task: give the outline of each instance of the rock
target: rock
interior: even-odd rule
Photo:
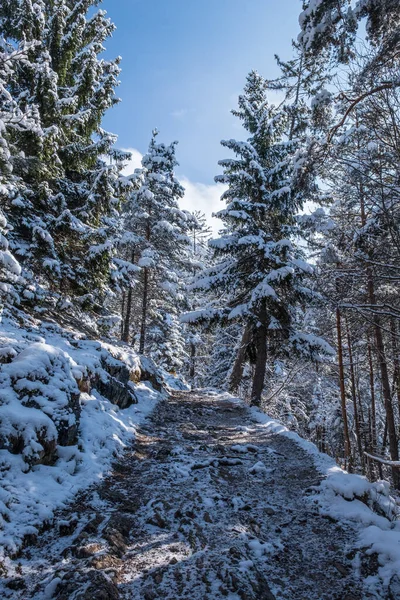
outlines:
[[[74,554],[77,558],[82,559],[90,558],[99,552],[103,550],[104,547],[99,543],[91,543],[86,545],[78,547],[74,549]]]
[[[154,600],[157,598],[157,594],[153,587],[149,587],[144,590],[143,591],[143,599],[146,600]]]
[[[82,533],[87,534],[93,535],[97,533],[98,530],[100,525],[103,521],[103,517],[100,513],[96,513],[95,517],[88,522],[82,530]]]
[[[116,356],[115,357],[108,353],[103,353],[101,359],[102,367],[106,373],[106,377],[96,376],[93,382],[93,386],[104,396],[114,404],[118,405],[122,410],[138,402],[135,392],[135,385],[141,381],[149,381],[154,389],[160,392],[166,388],[163,379],[158,373],[157,369],[154,363],[146,357],[141,357],[140,362],[132,368],[130,368]]]
[[[90,564],[94,568],[98,570],[102,570],[111,569],[119,570],[122,564],[122,560],[112,555],[108,554],[104,554],[93,557]]]
[[[104,535],[104,539],[109,543],[111,549],[118,557],[122,557],[125,553],[127,549],[127,541],[121,532],[115,529],[109,528]]]
[[[73,519],[69,521],[63,521],[58,524],[59,534],[61,537],[68,536],[72,535],[72,534],[76,527],[78,523],[78,519]]]
[[[141,381],[149,381],[155,390],[160,392],[164,390],[165,386],[164,382],[158,372],[155,364],[152,360],[147,357],[142,356],[140,357],[141,375]]]
[[[109,520],[103,532],[103,537],[108,543],[113,554],[120,558],[124,555],[127,549],[128,539],[129,534],[132,527],[132,516],[119,513],[114,513]]]
[[[8,588],[15,591],[25,589],[26,585],[24,579],[22,578],[16,578],[10,580],[5,584],[7,588]]]
[[[102,380],[100,377],[96,378],[94,385],[100,394],[107,398],[108,400],[122,409],[128,408],[130,406],[138,402],[133,390],[128,385],[121,382],[116,378],[109,376],[106,381]]]
[[[119,600],[120,596],[117,586],[113,583],[100,571],[96,571],[92,569],[84,573],[74,572],[69,572],[64,578],[60,586],[60,591],[55,595],[55,600],[71,600],[72,597],[75,600]]]
[[[342,564],[338,562],[334,562],[333,565],[336,569],[343,577],[347,577],[349,573],[348,574],[348,569]]]
[[[152,576],[156,584],[160,585],[162,582],[164,576],[164,572],[162,570],[158,570],[154,572],[153,572]]]
[[[154,515],[147,520],[146,523],[158,527],[162,529],[166,528],[167,524],[165,520],[160,514],[158,511],[155,511]]]

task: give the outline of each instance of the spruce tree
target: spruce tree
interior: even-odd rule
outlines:
[[[267,351],[272,355],[296,350],[317,359],[321,348],[321,341],[296,330],[297,313],[302,305],[307,304],[315,298],[313,292],[304,285],[304,278],[311,271],[295,241],[298,230],[295,217],[302,208],[304,199],[302,190],[293,184],[298,168],[297,159],[298,139],[289,139],[290,113],[269,104],[267,100],[268,83],[254,70],[248,76],[244,93],[239,99],[239,109],[232,112],[239,117],[250,136],[246,142],[233,140],[223,141],[222,145],[232,151],[237,157],[219,162],[225,172],[215,180],[229,186],[223,197],[227,207],[217,214],[224,224],[221,238],[211,241],[216,263],[199,278],[197,288],[217,291],[219,300],[214,302],[213,310],[208,307],[204,315],[200,314],[198,318],[211,318],[229,323],[234,320],[244,323],[249,329],[249,349],[254,357],[255,367],[251,400],[253,404],[260,405],[266,367]]]
[[[33,113],[28,110],[22,111],[10,91],[10,86],[16,75],[17,70],[29,64],[28,55],[30,48],[28,44],[22,43],[16,48],[8,44],[3,40],[0,44],[0,313],[5,304],[20,300],[14,285],[19,282],[21,268],[16,258],[10,251],[8,238],[10,231],[10,226],[7,221],[6,215],[14,202],[18,201],[18,189],[20,185],[20,181],[13,171],[13,162],[15,149],[12,144],[12,138],[20,133],[42,133]]]
[[[97,292],[100,297],[109,284],[114,238],[117,232],[117,209],[126,189],[119,174],[125,155],[112,149],[116,138],[102,129],[101,122],[106,110],[118,103],[114,89],[118,85],[119,59],[108,61],[99,56],[104,50],[103,42],[112,34],[114,27],[101,10],[91,16],[93,6],[99,3],[95,0],[87,0],[77,3],[70,0],[45,1],[11,0],[0,7],[0,29],[11,43],[23,41],[30,43],[29,64],[18,70],[18,76],[12,81],[11,92],[22,111],[28,108],[38,116],[44,135],[21,132],[15,134],[12,141],[18,152],[13,163],[14,172],[21,180],[18,201],[13,204],[7,217],[14,229],[10,239],[12,247],[25,269],[35,273],[35,281],[55,291],[76,296],[93,303]]]
[[[154,130],[147,154],[142,158],[142,168],[136,175],[136,181],[124,211],[124,232],[122,238],[122,257],[128,262],[131,273],[131,279],[124,309],[124,341],[130,341],[130,329],[132,325],[140,354],[149,353],[164,367],[174,371],[181,367],[185,353],[182,326],[179,320],[179,315],[186,302],[184,288],[184,282],[191,265],[189,232],[193,222],[191,215],[179,208],[178,200],[183,197],[184,191],[175,174],[177,163],[175,154],[176,142],[166,145],[157,141],[158,132]]]

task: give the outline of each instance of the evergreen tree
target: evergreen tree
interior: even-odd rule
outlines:
[[[13,153],[14,149],[10,142],[12,137],[17,133],[32,133],[41,131],[35,119],[35,115],[26,110],[21,110],[9,90],[11,83],[16,76],[16,71],[29,63],[28,59],[29,45],[22,43],[17,49],[2,41],[0,45],[0,313],[5,303],[12,302],[19,299],[15,287],[21,273],[21,268],[17,260],[10,251],[8,237],[10,229],[5,214],[18,196],[19,181],[13,172]]]
[[[374,46],[379,47],[379,61],[392,57],[398,53],[400,25],[400,13],[397,0],[357,0],[353,3],[348,0],[305,0],[304,9],[300,16],[300,24],[302,29],[300,40],[305,51],[312,54],[315,59],[325,59],[327,54],[342,62],[348,62],[353,55],[356,37],[361,21],[365,20],[366,31],[370,40]]]
[[[180,310],[185,306],[184,280],[191,268],[189,231],[193,224],[193,218],[184,211],[180,210],[178,202],[183,196],[184,190],[175,175],[176,159],[175,154],[176,142],[168,146],[157,142],[158,131],[154,131],[148,152],[143,158],[142,163],[143,168],[136,174],[137,180],[126,207],[124,221],[125,230],[123,236],[125,257],[135,268],[132,272],[131,282],[125,309],[124,339],[128,342],[130,328],[132,323],[138,340],[140,353],[149,352],[169,370],[177,370],[182,364],[184,353],[184,343],[182,327],[179,321]]]
[[[218,214],[225,226],[221,238],[210,242],[215,254],[216,262],[198,281],[197,288],[216,290],[221,300],[213,307],[212,318],[229,322],[235,319],[244,323],[250,328],[249,344],[255,363],[251,403],[260,405],[267,360],[267,343],[270,354],[276,355],[292,348],[316,358],[321,349],[320,340],[296,331],[296,314],[302,305],[313,301],[315,295],[304,284],[304,279],[311,269],[304,261],[302,253],[293,242],[298,232],[295,217],[303,205],[303,193],[293,183],[297,167],[296,160],[297,139],[287,139],[291,120],[288,112],[267,103],[268,83],[255,71],[249,74],[244,93],[239,99],[239,109],[234,112],[241,120],[250,137],[246,142],[231,140],[222,142],[223,146],[234,152],[237,158],[220,161],[225,173],[215,180],[229,186],[223,196],[228,206]]]
[[[116,104],[115,88],[118,84],[119,59],[110,62],[98,56],[104,51],[103,43],[115,29],[102,10],[92,15],[91,8],[99,3],[95,0],[87,0],[77,3],[70,0],[45,1],[11,0],[0,7],[0,29],[11,43],[23,41],[30,43],[29,62],[20,69],[9,88],[20,109],[35,112],[42,128],[43,134],[19,131],[13,136],[12,143],[16,150],[13,164],[14,172],[20,179],[18,199],[12,204],[8,217],[13,229],[10,239],[13,250],[25,268],[35,273],[35,280],[58,291],[94,301],[93,289],[101,295],[109,283],[114,237],[117,231],[117,208],[125,192],[123,181],[119,175],[125,155],[114,150],[115,137],[101,129],[101,122],[106,110]]]

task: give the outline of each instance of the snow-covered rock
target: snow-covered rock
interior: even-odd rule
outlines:
[[[51,521],[55,509],[72,500],[79,490],[96,482],[108,471],[114,458],[134,440],[137,425],[166,392],[167,386],[154,363],[146,358],[140,357],[128,346],[90,339],[80,331],[24,316],[22,324],[9,315],[0,324],[0,455],[0,546],[9,551],[17,551],[26,535],[36,535],[43,523]]]

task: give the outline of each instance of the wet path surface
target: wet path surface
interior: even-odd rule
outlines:
[[[160,405],[138,434],[135,446],[116,464],[113,472],[102,485],[82,495],[70,509],[61,514],[56,528],[45,533],[17,559],[15,577],[1,592],[3,598],[75,600],[195,600],[199,599],[264,600],[358,600],[364,599],[354,567],[355,531],[320,516],[307,496],[307,489],[318,484],[320,477],[313,464],[312,458],[291,440],[279,435],[269,434],[253,420],[247,408],[228,400],[191,393],[178,393]]]

